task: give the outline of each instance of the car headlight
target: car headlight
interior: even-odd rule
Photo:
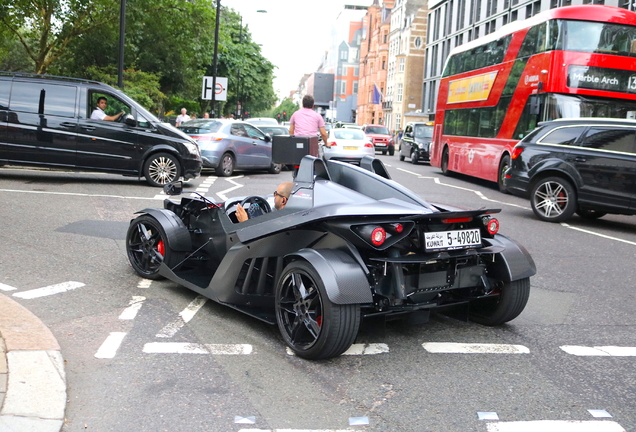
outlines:
[[[419,149],[423,150],[427,150],[428,146],[428,143],[419,143],[418,145]]]
[[[185,146],[190,153],[191,154],[195,156],[200,157],[200,153],[198,145],[194,143],[189,143],[187,142],[183,144],[185,145]]]

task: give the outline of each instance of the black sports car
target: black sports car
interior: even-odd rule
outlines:
[[[358,166],[304,156],[297,171],[291,196],[283,209],[271,211],[267,200],[258,196],[246,197],[241,203],[250,212],[250,220],[236,224],[235,210],[239,200],[213,202],[203,197],[182,197],[179,205],[165,199],[164,209],[147,208],[131,221],[126,240],[128,257],[135,271],[143,277],[153,279],[165,277],[209,298],[279,327],[283,338],[296,355],[310,359],[335,357],[346,351],[355,340],[361,321],[375,317],[387,319],[408,317],[417,322],[425,322],[432,310],[451,309],[484,325],[498,325],[516,318],[526,306],[530,287],[529,278],[536,272],[533,260],[522,246],[497,232],[500,225],[493,215],[501,210],[466,210],[431,204],[392,180],[381,161],[367,155]],[[170,194],[180,193],[182,185],[176,182],[164,188]]]

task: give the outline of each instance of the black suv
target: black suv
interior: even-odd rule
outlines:
[[[199,177],[202,163],[197,143],[176,128],[162,122],[134,101],[118,90],[100,82],[61,77],[0,72],[0,164],[41,166],[45,167],[100,171],[139,177],[144,176],[151,185],[160,186],[182,177],[189,179]],[[104,97],[108,100],[105,114],[112,118],[117,117],[115,121],[91,119],[91,115],[99,100]],[[124,115],[116,116],[123,111]]]
[[[508,191],[521,196],[529,196],[535,216],[545,221],[557,222],[569,219],[575,212],[583,218],[598,218],[608,213],[636,215],[636,121],[620,119],[581,118],[577,119],[563,119],[542,123],[513,148],[511,167],[505,174],[505,182]]]
[[[416,164],[420,161],[430,161],[429,154],[430,145],[432,141],[434,126],[434,122],[411,122],[406,124],[405,129],[399,144],[399,157],[400,161],[404,161],[406,157],[410,158],[411,163]]]

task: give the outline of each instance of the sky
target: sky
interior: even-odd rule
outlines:
[[[373,0],[221,0],[221,5],[232,8],[243,16],[243,24],[247,25],[255,43],[261,44],[262,55],[276,66],[275,72],[274,88],[280,99],[289,96],[290,91],[295,89],[304,74],[315,72],[325,51],[329,48],[332,24],[345,4],[370,5]],[[259,13],[258,10],[265,10],[267,13]]]

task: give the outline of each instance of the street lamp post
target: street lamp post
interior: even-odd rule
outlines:
[[[212,92],[212,118],[215,118],[216,114],[215,105],[216,83],[217,71],[218,49],[219,27],[220,19],[220,15],[221,5],[220,0],[216,0],[217,7],[216,10],[215,38],[214,46],[213,61],[213,69]]]
[[[125,18],[126,4],[126,0],[121,0],[120,7],[120,30],[119,51],[118,74],[118,87],[123,89],[123,76],[124,54],[124,48],[125,26]]]

